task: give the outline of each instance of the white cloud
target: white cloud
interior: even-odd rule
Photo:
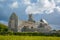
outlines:
[[[51,1],[47,0],[37,0],[37,2],[33,3],[32,4],[31,0],[22,0],[22,2],[20,3],[18,1],[14,1],[10,6],[13,10],[13,8],[18,8],[20,4],[23,3],[23,4],[27,6],[26,10],[24,11],[28,14],[32,14],[30,13],[34,14],[38,14],[36,13],[41,14],[45,13],[44,12],[48,14],[53,13],[55,8],[56,9],[59,11],[60,9],[60,7],[55,6],[59,3],[60,3],[60,0],[49,0]]]
[[[0,23],[1,23],[8,26],[8,22],[1,20],[0,19]]]
[[[28,1],[26,0],[26,2],[23,2],[27,5],[28,5],[25,11],[26,11],[27,14],[32,14],[30,13],[35,14],[40,13],[38,14],[44,13],[44,12],[48,14],[53,13],[55,8],[59,11],[60,11],[60,7],[55,6],[57,5],[56,2],[56,1],[60,2],[60,0],[49,0],[51,1],[47,0],[37,0],[37,2],[35,3],[31,3],[31,1],[30,0]]]
[[[18,8],[19,7],[19,3],[16,1],[14,2],[9,6],[13,9],[14,8]]]
[[[53,31],[54,30],[60,30],[60,25],[56,25],[52,24],[54,25],[51,24],[50,25]]]
[[[60,7],[58,6],[56,8],[60,13]]]
[[[30,0],[23,0],[24,4],[29,5],[31,4]]]
[[[54,12],[54,10],[49,10],[45,11],[46,14],[50,14]]]
[[[32,4],[34,3],[30,3],[30,5],[28,5],[27,9],[26,7],[26,13],[31,14],[31,13],[34,14],[39,13],[43,13],[45,11],[47,13],[52,13],[55,7],[55,2],[52,0],[51,1],[45,0],[46,1],[42,0],[38,0],[37,3],[36,2],[33,6]],[[29,2],[30,2],[30,1],[29,0]]]
[[[60,1],[60,0],[57,0],[55,1],[59,3]]]
[[[34,13],[40,12],[33,9],[35,9],[35,8],[31,6],[28,6],[26,10],[26,13],[32,14],[30,13],[36,14]]]

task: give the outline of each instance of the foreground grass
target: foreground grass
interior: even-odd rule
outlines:
[[[10,36],[4,36],[0,35],[0,40],[60,40],[60,37],[53,37],[41,36],[12,36],[14,35]]]

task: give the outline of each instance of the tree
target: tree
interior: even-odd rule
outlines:
[[[7,32],[8,31],[8,27],[5,25],[0,23],[0,33],[3,32]]]

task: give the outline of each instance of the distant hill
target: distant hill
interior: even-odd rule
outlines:
[[[7,28],[9,27],[5,25],[1,23],[0,23],[0,28]]]
[[[5,24],[0,23],[0,32],[4,32],[8,31],[8,26],[4,25]]]

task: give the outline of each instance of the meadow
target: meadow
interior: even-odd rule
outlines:
[[[10,35],[6,36],[0,35],[0,40],[60,40],[60,37],[56,37],[48,36],[20,36]]]
[[[18,33],[20,32],[14,33],[15,32],[10,32],[6,26],[2,24],[0,24],[0,40],[60,40],[60,33],[54,33],[50,34],[50,33],[47,35],[43,33],[38,33],[36,32],[37,33],[33,32],[35,33],[24,32]]]

